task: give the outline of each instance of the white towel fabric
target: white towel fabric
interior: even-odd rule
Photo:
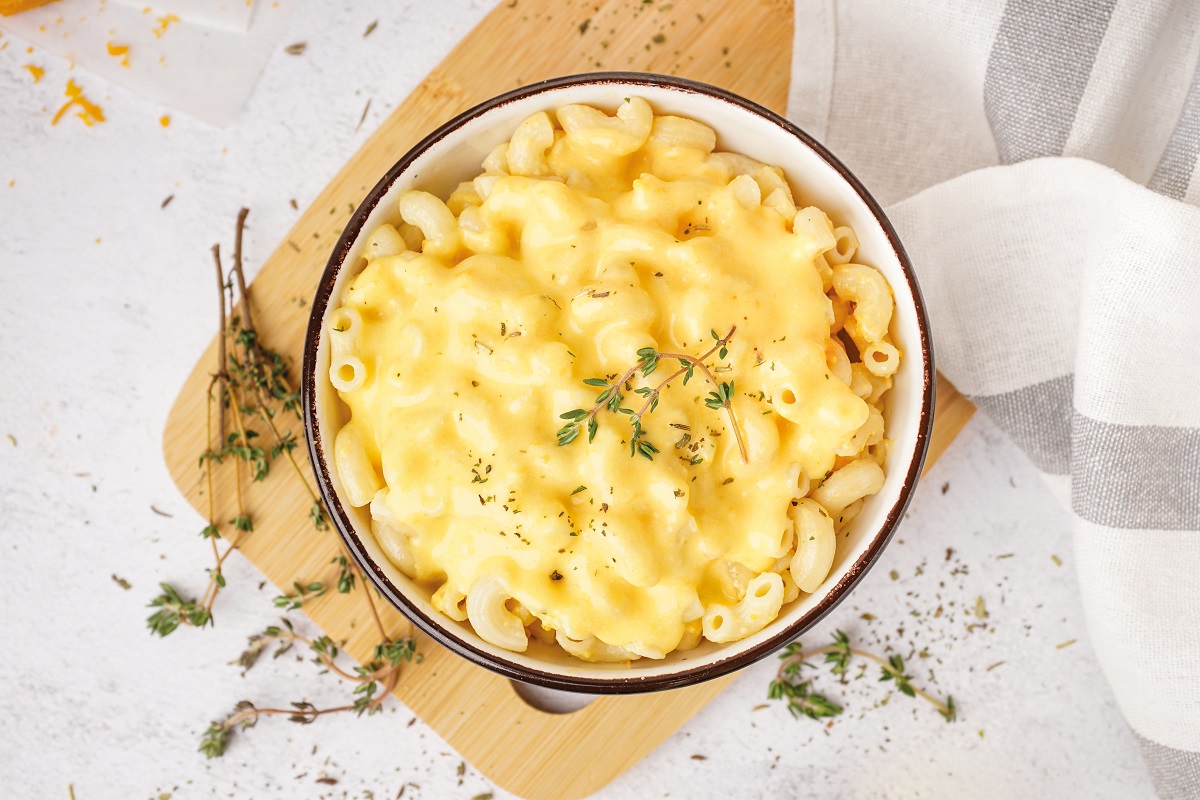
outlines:
[[[1074,513],[1078,577],[1092,641],[1121,708],[1139,741],[1161,798],[1200,798],[1200,401],[1200,5],[1191,0],[877,0],[873,2],[795,0],[796,31],[789,116],[836,152],[884,204],[916,268],[932,318],[937,367],[1021,446]]]

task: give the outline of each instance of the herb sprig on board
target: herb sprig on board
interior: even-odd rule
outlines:
[[[375,646],[371,660],[348,671],[338,663],[340,648],[329,636],[309,638],[297,634],[290,619],[281,618],[282,625],[273,625],[250,637],[247,649],[232,663],[248,671],[258,662],[264,651],[274,646],[273,658],[278,658],[297,646],[306,647],[313,653],[312,661],[330,674],[354,685],[350,703],[321,709],[306,700],[292,701],[289,708],[259,707],[249,700],[239,701],[227,717],[211,723],[202,736],[199,751],[209,758],[221,757],[226,751],[234,731],[250,729],[264,716],[285,715],[289,721],[300,724],[312,724],[319,716],[352,711],[358,716],[375,714],[382,710],[382,703],[396,687],[404,665],[420,658],[416,650],[415,640],[410,636],[391,639],[380,625],[381,641]]]
[[[322,582],[316,581],[302,584],[298,581],[293,581],[293,593],[277,596],[272,600],[276,608],[281,608],[286,611],[300,609],[305,602],[325,595],[328,590],[328,586]]]
[[[160,584],[161,593],[149,603],[154,610],[146,622],[151,632],[165,637],[183,625],[200,628],[213,624],[212,608],[218,593],[227,586],[222,567],[229,556],[255,528],[243,494],[243,471],[255,482],[266,478],[277,459],[284,458],[312,501],[307,515],[318,532],[330,529],[327,512],[293,454],[299,440],[282,422],[291,414],[301,420],[299,394],[290,384],[288,360],[262,343],[255,326],[242,263],[242,245],[247,209],[238,213],[232,272],[225,274],[218,245],[212,246],[219,300],[218,361],[206,391],[206,448],[198,462],[204,473],[208,522],[200,533],[211,545],[215,566],[208,568],[208,586],[199,600],[188,599],[169,583]],[[327,636],[311,639],[298,635],[288,618],[251,638],[249,646],[234,663],[248,670],[273,643],[277,658],[298,645],[308,647],[323,670],[354,684],[352,703],[323,709],[303,700],[292,702],[290,708],[261,708],[247,700],[239,702],[228,717],[211,723],[202,738],[199,750],[210,758],[223,755],[234,732],[254,726],[263,715],[286,714],[292,721],[306,724],[323,715],[351,710],[360,715],[376,713],[399,681],[402,666],[418,658],[410,625],[402,635],[389,634],[383,623],[369,582],[340,549],[331,561],[336,571],[325,580],[293,581],[293,591],[273,598],[276,609],[294,611],[327,594],[331,585],[342,595],[361,589],[378,636],[370,662],[347,670],[337,663],[340,648]],[[216,515],[214,470],[233,461],[235,516],[225,522]],[[269,434],[270,446],[255,427],[260,423]],[[234,285],[241,300],[234,303]]]
[[[805,659],[824,655],[825,664],[832,664],[831,673],[842,677],[846,674],[852,656],[868,659],[881,667],[880,682],[892,682],[901,693],[909,697],[920,698],[930,703],[948,723],[957,719],[957,709],[952,695],[941,701],[912,685],[912,676],[907,674],[902,657],[894,653],[886,658],[851,646],[848,635],[837,629],[830,645],[806,651],[799,640],[790,644],[780,653],[781,664],[769,687],[768,698],[772,700],[786,700],[788,710],[794,718],[806,717],[812,719],[837,716],[843,713],[843,707],[811,689],[811,679],[801,679],[802,668],[814,666]]]
[[[645,416],[657,408],[662,391],[673,381],[681,377],[685,386],[698,369],[713,387],[705,401],[706,407],[717,411],[724,410],[737,442],[743,463],[748,463],[748,455],[742,432],[732,405],[735,389],[734,381],[719,382],[705,362],[715,354],[720,360],[728,356],[728,345],[737,329],[733,325],[726,335],[720,336],[715,329],[709,332],[716,343],[699,357],[680,353],[664,352],[648,346],[637,351],[638,360],[616,380],[601,378],[587,378],[582,382],[587,386],[601,389],[590,409],[577,408],[560,414],[559,418],[567,422],[556,433],[558,445],[565,446],[576,440],[586,428],[588,444],[593,441],[598,430],[600,412],[605,410],[627,416],[631,427],[629,441],[631,457],[640,455],[651,461],[660,450],[646,436],[642,423]],[[644,379],[655,373],[662,361],[677,361],[681,366],[655,386],[646,385],[631,390],[630,383],[639,375]],[[628,392],[643,397],[642,406],[636,410],[622,405]]]
[[[310,519],[317,530],[328,530],[328,515],[293,454],[299,440],[291,429],[281,430],[281,414],[292,414],[300,422],[299,392],[291,386],[287,359],[261,342],[254,321],[244,274],[242,244],[248,209],[241,209],[237,217],[232,271],[228,275],[223,267],[219,244],[212,247],[219,302],[218,361],[206,391],[206,448],[199,458],[199,465],[204,471],[208,520],[199,534],[210,543],[213,559],[205,591],[198,600],[185,599],[178,589],[164,582],[149,607],[156,609],[146,621],[151,633],[165,637],[183,625],[202,628],[212,624],[214,601],[227,584],[223,570],[226,559],[254,529],[253,519],[246,507],[243,489],[244,471],[255,482],[265,480],[274,462],[283,456],[311,499]],[[214,468],[233,461],[236,515],[226,521],[218,519],[215,511]],[[266,425],[272,444],[264,447],[262,434],[253,426],[256,421]],[[235,282],[239,300],[233,298]],[[215,421],[217,445],[213,446]]]

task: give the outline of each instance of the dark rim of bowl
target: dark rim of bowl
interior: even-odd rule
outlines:
[[[862,579],[889,542],[905,512],[922,471],[933,423],[935,379],[929,324],[922,295],[909,260],[894,229],[880,206],[849,169],[812,137],[780,115],[738,95],[719,88],[683,78],[646,73],[602,72],[559,77],[524,86],[483,102],[446,122],[407,152],[372,189],[346,225],[332,253],[317,288],[304,344],[302,379],[302,400],[308,451],[319,489],[334,526],[355,560],[387,600],[432,639],[470,661],[512,679],[553,689],[594,694],[630,694],[684,687],[720,677],[758,661],[804,633],[828,615]],[[317,419],[316,400],[316,357],[320,334],[334,285],[344,261],[368,217],[392,185],[419,155],[476,117],[492,109],[561,87],[615,84],[656,87],[713,97],[768,121],[800,141],[833,167],[868,207],[886,235],[901,266],[914,301],[924,367],[922,402],[915,449],[898,498],[867,548],[836,585],[803,617],[760,644],[711,663],[659,675],[600,678],[588,678],[538,670],[498,658],[463,640],[425,614],[397,588],[370,557],[333,488]]]

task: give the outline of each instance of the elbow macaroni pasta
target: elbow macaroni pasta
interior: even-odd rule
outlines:
[[[402,195],[394,220],[371,231],[362,250],[367,263],[326,320],[330,380],[351,414],[334,439],[334,462],[346,503],[369,508],[375,538],[393,564],[429,590],[433,606],[496,647],[517,652],[553,646],[587,661],[619,663],[745,638],[765,628],[787,604],[819,590],[837,562],[839,535],[883,484],[887,447],[884,399],[902,357],[889,333],[894,307],[891,290],[880,272],[859,262],[855,231],[800,201],[781,170],[737,153],[720,152],[715,131],[696,120],[656,115],[642,98],[630,98],[613,113],[578,104],[532,115],[483,160],[482,173],[443,199],[417,188]],[[559,413],[594,402],[583,378],[621,374],[646,346],[662,352],[697,353],[736,324],[727,355],[711,366],[738,387],[732,402],[749,455],[743,463],[726,417],[705,407],[703,380],[667,388],[643,424],[662,450],[654,460],[633,459],[615,414],[604,418],[592,443],[558,447],[554,435]],[[652,383],[635,376],[627,390]]]

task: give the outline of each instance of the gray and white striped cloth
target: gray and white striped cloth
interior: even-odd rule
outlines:
[[[918,271],[932,318],[939,369],[1020,445],[1074,514],[1078,577],[1094,646],[1162,798],[1200,798],[1200,515],[1200,16],[1196,0],[875,0],[797,0],[790,117],[841,156],[886,206]]]

